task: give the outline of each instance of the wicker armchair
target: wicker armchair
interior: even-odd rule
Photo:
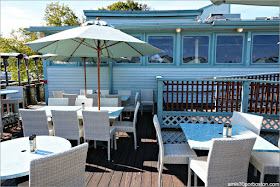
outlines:
[[[136,151],[137,147],[137,141],[136,130],[137,118],[138,110],[140,106],[140,103],[138,102],[135,109],[134,117],[133,122],[127,121],[115,121],[113,125],[116,129],[116,132],[132,132],[134,136],[134,147]]]
[[[84,131],[83,132],[83,127],[79,125],[78,117],[77,115],[77,111],[75,110],[72,111],[68,110],[51,110],[53,123],[54,129],[54,135],[57,136],[72,140],[77,140],[78,144],[80,144],[80,138],[83,137]]]
[[[53,91],[53,97],[56,98],[63,98],[64,91]]]
[[[205,184],[205,186],[217,186],[221,187],[224,186],[228,186],[228,183],[243,182],[247,182],[247,176],[250,158],[252,149],[255,143],[256,137],[250,137],[248,138],[230,138],[212,139],[213,143],[210,149],[208,156],[204,156],[190,159],[189,164],[188,186],[192,185],[191,184],[191,170],[195,171],[194,172],[194,186],[197,186],[197,175]]]
[[[107,141],[108,143],[108,160],[110,160],[110,142],[111,138],[114,138],[115,150],[117,149],[116,138],[116,128],[114,127],[110,127],[110,125],[108,111],[89,111],[83,110],[82,113],[83,117],[84,135],[84,139],[85,141],[89,140],[102,141]],[[95,141],[95,145],[96,147],[96,143]],[[113,145],[112,142],[111,145]]]
[[[139,93],[137,92],[136,91],[134,103],[129,105],[124,106],[123,112],[134,112],[135,110],[136,105],[138,100]]]
[[[260,173],[260,182],[264,182],[265,175],[267,174],[274,175],[278,175],[279,177],[280,171],[280,153],[278,152],[252,152],[250,162]],[[278,146],[280,149],[280,136],[278,142]]]
[[[121,107],[122,106],[121,95],[105,95],[105,98],[116,98],[118,101],[118,107]]]
[[[85,170],[87,154],[88,147],[88,143],[84,143],[80,145],[63,152],[52,154],[39,158],[30,161],[30,170],[29,181],[19,184],[19,186],[62,186],[85,186]]]
[[[8,94],[6,97],[6,99],[1,99],[1,103],[2,105],[5,104],[7,105],[7,111],[9,114],[12,109],[12,104],[14,107],[14,112],[16,112],[17,113],[20,107],[20,103],[22,106],[22,108],[26,108],[25,107],[23,92],[23,86],[9,86],[5,88],[8,90],[17,90],[18,92],[19,93]],[[1,111],[1,112],[3,116],[3,111]]]
[[[92,98],[93,100],[93,105],[91,105],[95,107],[98,106],[98,95],[96,94],[87,94],[86,97],[88,98]]]
[[[193,149],[192,150],[188,144],[163,144],[163,143],[160,126],[157,115],[154,115],[153,121],[156,132],[157,137],[159,146],[158,165],[159,176],[158,179],[158,186],[160,187],[161,185],[162,174],[163,168],[163,164],[188,164],[189,158],[193,158],[197,156]]]
[[[86,90],[85,92],[85,89],[81,89],[80,91],[80,95],[81,95],[93,94],[93,90]],[[87,94],[85,94],[85,93],[86,93]]]
[[[117,98],[100,98],[100,103],[101,107],[117,107],[119,106],[119,102]]]
[[[232,125],[242,125],[256,134],[260,135],[260,132],[263,120],[263,117],[261,116],[250,114],[238,112],[234,111],[233,114],[231,122]]]
[[[77,98],[75,102],[76,107],[77,106],[81,106],[83,102],[85,105],[85,107],[92,107],[93,105],[93,99],[87,98],[82,98],[84,99],[80,98]]]
[[[25,109],[21,109],[19,110],[22,121],[23,129],[23,133],[25,137],[27,136],[31,136],[32,134],[41,135],[54,135],[53,128],[52,130],[51,126],[48,121],[47,118],[45,110],[35,110]]]
[[[76,98],[77,100],[78,96],[77,94],[63,94],[63,98],[68,98],[69,99],[68,102],[69,100],[68,105],[71,106],[75,106]]]
[[[100,95],[102,96],[109,95],[109,90],[100,90]],[[98,91],[97,89],[95,93],[97,93],[98,95]]]
[[[70,99],[66,98],[48,98],[48,106],[68,106],[69,101],[68,100]]]
[[[152,110],[154,114],[154,108],[153,93],[153,89],[141,89],[141,115],[143,115],[143,109],[144,105],[147,105],[152,106]]]
[[[132,95],[131,90],[118,90],[118,95],[125,96],[131,96]],[[125,106],[130,104],[131,100],[131,99],[130,97],[127,101],[123,101],[122,104],[122,106]]]

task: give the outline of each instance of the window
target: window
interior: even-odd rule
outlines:
[[[209,37],[207,36],[187,36],[183,37],[183,63],[208,63],[208,59],[209,41]]]
[[[122,60],[115,62],[118,63],[141,63],[141,58],[139,57],[122,57]],[[132,36],[134,37],[140,40],[141,40],[141,36]]]
[[[242,59],[243,41],[243,36],[217,36],[216,58],[216,63],[242,63]]]
[[[252,59],[253,63],[278,63],[279,57],[279,45],[277,44],[279,41],[279,35],[256,35],[254,36],[253,37],[253,44]]]
[[[148,39],[148,43],[155,47],[156,47],[164,51],[163,53],[160,53],[149,56],[149,63],[173,63],[173,54],[174,40],[173,36],[149,36]]]

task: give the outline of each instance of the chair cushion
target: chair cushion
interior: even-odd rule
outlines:
[[[189,166],[194,172],[195,173],[198,175],[201,180],[205,182],[207,178],[207,158],[209,157],[205,156],[201,156],[203,157],[190,158],[190,166]]]
[[[261,172],[264,172],[264,174],[279,175],[280,169],[280,153],[278,152],[252,152],[250,160],[250,162],[255,168]]]
[[[116,126],[116,132],[134,132],[133,122],[127,121],[115,121],[113,125],[115,128]]]
[[[188,144],[164,144],[164,163],[167,164],[188,164],[188,159],[191,157],[195,157],[197,156],[193,149],[192,150]]]

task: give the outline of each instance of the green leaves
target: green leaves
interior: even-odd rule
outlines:
[[[137,2],[132,1],[134,0],[127,0],[126,4],[125,2],[118,1],[120,2],[118,2],[108,6],[105,8],[103,7],[98,9],[98,10],[102,10],[117,11],[115,10],[124,11],[148,11],[150,8],[145,4],[140,4]]]
[[[68,5],[63,5],[65,4],[59,5],[59,2],[55,3],[53,3],[47,4],[45,11],[44,20],[45,20],[47,25],[50,26],[63,26],[76,25],[80,25],[81,23],[80,19],[76,16],[74,12],[70,9]]]

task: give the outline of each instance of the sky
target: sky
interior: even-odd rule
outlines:
[[[12,29],[16,30],[21,27],[26,28],[32,26],[43,26],[44,24],[43,18],[46,5],[58,1],[39,0],[41,1],[32,0],[32,1],[1,0],[1,24],[0,31],[3,37],[9,37]],[[134,0],[140,3],[146,4],[153,10],[179,10],[198,9],[205,6],[211,4],[210,0],[195,0],[197,1],[189,0],[171,1],[151,0],[141,1]],[[253,19],[256,17],[261,17],[276,16],[279,12],[279,8],[277,7],[256,6],[238,5],[231,5],[231,13],[241,13],[241,19]],[[78,1],[73,0],[71,1],[60,1],[60,4],[64,3],[64,4],[69,6],[75,13],[80,19],[83,15],[83,10],[97,10],[98,8],[105,7],[118,1],[110,1],[106,0],[100,1],[95,0],[87,1]]]

